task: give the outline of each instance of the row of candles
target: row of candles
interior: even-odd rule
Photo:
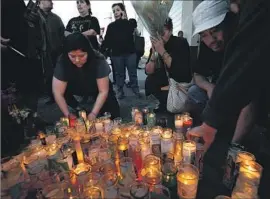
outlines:
[[[80,118],[61,118],[60,123],[64,130],[61,130],[63,136],[57,139],[57,143],[50,141],[55,139],[54,135],[46,136],[42,133],[38,134],[41,144],[46,147],[41,148],[35,147],[34,153],[29,157],[23,159],[22,169],[26,172],[25,166],[35,159],[36,156],[41,157],[44,155],[44,148],[47,150],[45,156],[49,159],[59,159],[60,154],[59,150],[63,144],[67,143],[71,137],[76,154],[77,162],[74,166],[74,161],[71,156],[73,151],[72,150],[63,157],[67,162],[69,170],[77,176],[83,175],[93,169],[95,161],[90,162],[85,160],[85,149],[81,146],[95,138],[99,139],[102,138],[107,143],[108,149],[111,153],[111,158],[115,160],[118,176],[123,177],[120,171],[119,166],[120,160],[124,158],[130,157],[135,167],[136,173],[138,180],[142,180],[150,186],[154,186],[162,182],[166,187],[170,188],[177,185],[177,191],[180,198],[195,198],[196,196],[198,183],[202,169],[202,160],[203,152],[202,145],[190,140],[185,140],[183,132],[192,125],[192,119],[187,113],[175,116],[175,133],[172,129],[157,127],[154,123],[147,127],[142,128],[140,116],[142,112],[133,108],[132,113],[134,123],[125,124],[121,124],[121,119],[111,120],[108,113],[103,117],[98,119],[94,122],[89,122],[86,117],[86,113],[82,110],[79,114]],[[239,167],[239,176],[233,194],[233,199],[240,194],[249,194],[256,195],[262,168],[255,161],[254,155],[244,152],[239,152],[237,156],[237,160]],[[88,147],[89,154],[94,154],[92,148]],[[150,116],[151,113],[146,113]],[[76,183],[76,178],[73,182]]]

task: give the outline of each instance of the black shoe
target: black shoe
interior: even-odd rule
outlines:
[[[138,70],[143,70],[145,68],[137,67]]]

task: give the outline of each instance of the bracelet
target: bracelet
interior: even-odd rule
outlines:
[[[162,55],[163,56],[161,56],[163,60],[165,58],[163,57],[167,54],[168,54],[166,50]]]
[[[96,117],[98,115],[93,112],[89,113],[93,115]]]

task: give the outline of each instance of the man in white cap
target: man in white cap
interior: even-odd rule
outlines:
[[[195,110],[200,115],[212,94],[214,88],[221,71],[225,48],[228,42],[235,30],[236,26],[237,18],[229,9],[229,4],[223,0],[217,0],[215,1],[205,1],[198,5],[198,6],[193,13],[193,23],[195,27],[194,35],[199,34],[201,39],[200,51],[197,62],[194,66],[192,70],[194,74],[195,85],[190,88],[188,92],[190,99],[190,104]],[[255,110],[254,104],[252,102],[242,110],[237,122],[235,132],[232,141],[234,143],[240,143],[245,135],[250,132],[254,124]],[[231,128],[235,128],[233,124]]]
[[[260,154],[256,157],[256,161],[260,163],[264,168],[260,182],[259,190],[258,194],[261,199],[265,199],[269,198],[269,179],[270,181],[269,164],[270,129],[269,118],[267,123],[267,114],[262,114],[270,110],[270,93],[269,87],[270,83],[269,72],[269,61],[270,31],[269,27],[270,21],[270,0],[240,0],[235,2],[238,8],[234,10],[236,13],[239,8],[239,22],[237,27],[237,31],[226,47],[223,63],[223,68],[210,98],[203,113],[203,125],[192,129],[188,133],[188,137],[193,136],[202,137],[205,143],[205,152],[204,159],[216,158],[212,164],[213,167],[210,172],[216,172],[216,181],[211,183],[220,183],[221,177],[218,173],[223,165],[232,135],[227,137],[228,132],[222,134],[222,127],[230,124],[232,118],[239,114],[244,107],[252,101],[257,100],[261,107],[259,116],[262,116],[256,123],[264,127],[265,133],[262,132],[256,136],[261,138]]]

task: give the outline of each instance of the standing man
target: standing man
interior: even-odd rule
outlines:
[[[268,0],[259,0],[255,1],[249,0],[242,0],[238,1],[232,1],[239,7],[233,11],[239,10],[239,21],[236,33],[228,45],[225,52],[222,71],[206,107],[203,114],[203,125],[190,130],[189,135],[203,137],[205,144],[205,151],[207,151],[204,157],[204,162],[209,161],[215,156],[215,161],[212,160],[211,179],[211,183],[219,183],[221,180],[220,169],[223,165],[228,148],[228,144],[232,138],[232,134],[222,133],[222,127],[230,124],[230,119],[240,114],[240,111],[253,100],[257,100],[261,106],[263,111],[269,110],[269,74],[269,54],[270,38],[266,36],[270,34],[269,26],[270,22],[270,4]],[[270,157],[269,150],[262,151],[256,159],[264,168],[260,185],[259,194],[261,199],[269,197],[268,191],[269,187],[269,162]],[[263,140],[269,148],[269,127],[266,120],[260,119],[260,124],[266,127],[266,132]],[[258,115],[264,116],[263,112]],[[267,119],[267,115],[265,115],[264,119]],[[209,157],[212,152],[212,158]],[[213,186],[211,189],[215,189]]]
[[[40,0],[39,4],[39,8],[41,9],[43,17],[44,17],[47,28],[47,34],[48,42],[50,49],[50,55],[52,64],[52,68],[48,69],[48,71],[45,78],[46,78],[46,86],[48,94],[50,99],[47,103],[55,103],[54,98],[52,92],[52,82],[53,70],[55,67],[58,56],[62,53],[62,48],[65,28],[63,23],[60,17],[51,11],[53,8],[53,4],[52,0]]]

